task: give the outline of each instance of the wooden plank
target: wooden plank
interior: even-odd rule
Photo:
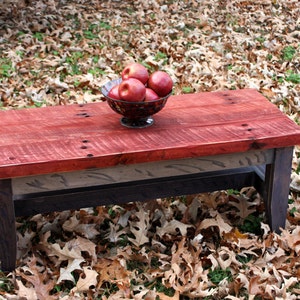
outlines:
[[[280,233],[280,228],[285,228],[287,208],[288,208],[288,199],[290,182],[291,168],[293,152],[293,147],[286,147],[288,148],[275,149],[274,162],[266,165],[266,170],[265,175],[266,179],[265,186],[265,192],[263,196],[265,204],[266,213],[271,229],[275,230],[278,233]]]
[[[195,94],[174,96],[170,97],[165,108],[154,117],[156,123],[149,128],[139,129],[130,129],[123,127],[119,124],[120,116],[111,110],[106,103],[94,103],[81,106],[77,105],[51,107],[0,112],[1,123],[6,125],[0,127],[0,150],[2,154],[0,158],[0,178],[4,178],[96,168],[109,167],[121,164],[132,164],[163,160],[168,160],[248,151],[254,149],[265,149],[290,146],[300,143],[300,128],[283,114],[271,103],[256,91],[249,89],[243,90]]]
[[[145,163],[130,165],[121,165],[113,167],[92,169],[72,172],[57,173],[33,176],[14,178],[12,182],[13,190],[14,195],[18,195],[31,194],[49,191],[62,190],[73,188],[90,187],[118,183],[142,180],[164,178],[168,177],[216,171],[251,166],[270,164],[273,162],[274,149],[256,150],[243,153],[228,154],[205,157],[192,158],[188,159],[172,160]]]
[[[231,188],[240,189],[246,186],[251,186],[257,183],[258,179],[252,167],[203,173],[152,179],[132,181],[128,183],[119,183],[96,186],[93,188],[88,188],[72,189],[53,192],[43,192],[31,195],[20,196],[15,199],[15,210],[17,216],[21,216],[48,212],[82,208],[85,207],[92,207],[102,205],[120,204],[128,202],[153,200],[162,197],[192,194]]]
[[[6,271],[10,271],[15,268],[16,260],[16,246],[17,238],[16,240],[15,218],[14,203],[12,197],[11,180],[7,179],[8,180],[0,180],[0,270]]]

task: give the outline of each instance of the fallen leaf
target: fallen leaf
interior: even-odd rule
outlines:
[[[74,292],[82,292],[87,291],[92,288],[95,288],[97,285],[97,281],[98,273],[94,270],[89,267],[85,267],[87,266],[83,267],[83,274],[81,274],[78,281],[76,285],[71,291]]]
[[[117,243],[121,238],[121,236],[128,233],[128,229],[126,228],[120,229],[120,227],[119,223],[117,224],[113,224],[111,221],[109,224],[109,231],[106,235],[105,237],[111,242],[113,243]]]
[[[47,270],[39,269],[38,270],[37,261],[34,255],[28,262],[28,268],[26,268],[26,272],[21,270],[17,270],[17,274],[27,281],[31,284],[31,289],[35,292],[29,292],[29,288],[25,288],[19,281],[19,286],[22,290],[18,289],[20,293],[29,293],[33,299],[44,300],[54,300],[56,296],[50,295],[50,291],[54,288],[54,281],[50,280],[50,276],[47,272]],[[36,294],[36,299],[35,297]],[[27,298],[30,299],[32,298]]]
[[[256,295],[254,296],[261,295],[263,292],[261,288],[261,277],[259,276],[253,276],[249,281],[249,293],[252,295]]]
[[[73,274],[72,273],[73,271],[78,270],[82,270],[82,267],[79,265],[86,260],[82,259],[74,259],[73,261],[69,260],[66,268],[60,268],[60,275],[57,281],[57,284],[61,283],[61,282],[66,280],[75,283],[75,279]]]
[[[158,227],[156,232],[159,237],[163,237],[163,235],[168,234],[173,235],[177,235],[179,232],[184,238],[187,234],[188,227],[189,228],[195,227],[191,224],[185,224],[177,220],[172,220],[170,221],[165,223],[160,227]]]
[[[129,221],[130,227],[130,231],[134,234],[135,238],[128,238],[134,245],[139,246],[144,245],[144,244],[149,242],[149,239],[147,235],[148,234],[148,230],[150,226],[149,220],[149,212],[147,211],[143,211],[142,207],[140,207],[140,209],[135,215],[138,219],[139,220],[135,222]]]
[[[197,229],[198,230],[204,229],[210,227],[216,227],[220,230],[221,234],[222,232],[227,233],[231,232],[233,229],[234,228],[227,223],[226,223],[220,214],[216,212],[214,218],[208,218],[202,221],[200,225]]]
[[[36,292],[35,291],[34,287],[26,287],[22,282],[22,280],[18,279],[16,279],[17,289],[17,294],[20,300],[21,299],[26,299],[35,300],[39,300]]]
[[[94,268],[98,271],[99,275],[98,287],[101,287],[104,282],[110,282],[123,283],[123,285],[122,289],[127,288],[129,288],[130,284],[130,274],[126,269],[119,261],[115,259],[116,260],[102,258],[101,260],[100,258]]]

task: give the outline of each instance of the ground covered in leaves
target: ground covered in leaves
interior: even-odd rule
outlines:
[[[0,109],[9,109],[101,101],[100,86],[107,81],[118,77],[122,68],[129,62],[140,61],[151,71],[162,68],[173,77],[175,94],[251,87],[257,89],[292,119],[299,124],[300,86],[300,5],[298,0],[166,1],[132,1],[36,0],[28,1],[1,0],[0,6]],[[270,232],[265,218],[263,204],[259,195],[251,187],[240,191],[220,191],[208,194],[190,195],[172,199],[159,199],[144,203],[129,204],[122,206],[100,207],[34,216],[18,219],[18,268],[10,274],[0,272],[0,299],[200,299],[300,299],[300,250],[299,149],[295,149],[286,228],[279,234]]]

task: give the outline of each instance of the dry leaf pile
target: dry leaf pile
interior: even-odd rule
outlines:
[[[26,219],[20,218],[18,224],[18,254],[20,266],[15,271],[2,278],[0,299],[149,299],[275,299],[300,299],[299,277],[300,255],[300,236],[300,213],[289,214],[287,227],[280,235],[271,232],[265,222],[261,200],[253,188],[246,188],[239,193],[217,192],[207,194],[193,195],[171,199],[159,199],[144,203],[132,203],[122,206],[100,207],[34,216]],[[299,201],[297,201],[297,211],[299,211]]]
[[[0,5],[0,107],[4,109],[101,101],[100,86],[109,80],[118,77],[123,67],[131,61],[141,61],[151,70],[164,69],[173,77],[175,94],[226,89],[255,88],[265,95],[295,122],[299,122],[300,84],[300,5],[298,0],[168,1],[153,0],[149,1],[21,0],[1,0]],[[296,147],[293,163],[293,171],[286,229],[279,235],[271,232],[266,224],[263,205],[259,195],[250,187],[241,191],[226,191],[168,199],[159,199],[144,203],[133,203],[121,206],[101,207],[34,216],[18,220],[18,249],[19,267],[10,274],[0,273],[0,299],[179,299],[300,299],[300,204],[299,149]]]

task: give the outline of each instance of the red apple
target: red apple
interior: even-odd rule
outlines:
[[[108,97],[113,99],[120,100],[121,98],[119,94],[119,85],[116,85],[112,87],[108,93],[107,97],[108,95]]]
[[[122,81],[119,86],[119,94],[122,100],[135,102],[139,102],[144,100],[146,92],[146,88],[144,84],[140,81],[137,79],[133,78],[129,78],[129,79]]]
[[[133,63],[131,64],[130,64],[124,68],[121,74],[122,80],[125,80],[130,78],[134,78],[140,80],[145,85],[149,78],[149,74],[147,69],[142,65],[138,63]]]
[[[152,101],[156,100],[160,98],[152,89],[148,88],[146,88],[145,101]]]
[[[163,71],[156,71],[150,75],[148,82],[148,87],[150,88],[156,92],[158,96],[163,97],[170,93],[172,89],[173,85],[173,82],[169,74]]]

